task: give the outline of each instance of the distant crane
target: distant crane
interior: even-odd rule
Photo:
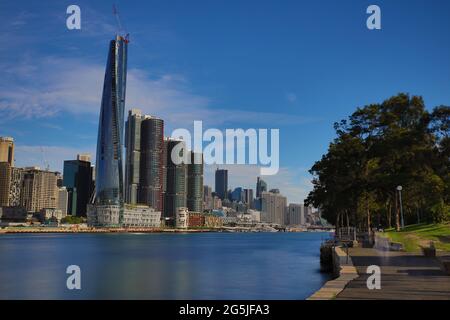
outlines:
[[[42,156],[43,162],[45,169],[45,171],[49,171],[50,169],[49,163],[46,159],[44,149],[41,145],[40,148]]]

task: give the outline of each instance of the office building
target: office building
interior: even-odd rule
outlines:
[[[282,225],[286,225],[286,210],[287,202],[287,198],[278,193],[262,192],[261,195],[262,210],[261,211],[261,221],[264,222],[277,224]]]
[[[187,207],[187,167],[185,159],[186,155],[186,146],[185,142],[178,140],[168,139],[167,144],[166,161],[167,165],[166,170],[166,185],[164,211],[164,217],[168,218],[175,219],[179,208],[183,208]],[[172,152],[174,157],[172,160]]]
[[[262,193],[263,192],[267,192],[267,183],[259,177],[257,177],[256,192],[256,198],[260,198]]]
[[[66,187],[59,187],[58,190],[58,201],[57,210],[58,208],[65,217],[68,213],[68,192]]]
[[[68,160],[64,161],[63,181],[63,185],[66,189],[68,194],[68,206],[67,213],[73,216],[86,217],[87,206],[90,201],[92,190],[92,168],[91,163],[84,160],[89,160],[89,158],[85,156],[79,157],[78,155],[77,160]]]
[[[218,197],[222,200],[224,200],[228,198],[228,170],[222,169],[217,169],[215,173],[215,192],[217,196]]]
[[[95,201],[93,206],[89,206],[88,215],[96,215],[96,206],[116,206],[119,211],[119,224],[122,223],[123,217],[124,192],[122,155],[123,151],[123,135],[127,69],[127,53],[128,39],[118,35],[110,43],[108,57],[105,74],[99,122],[97,146],[95,188]]]
[[[203,211],[203,154],[199,153],[189,152],[190,156],[190,162],[187,166],[187,207],[190,212],[202,213]]]
[[[231,201],[240,202],[242,202],[244,198],[244,192],[242,187],[237,187],[231,192],[230,197]]]
[[[12,168],[14,165],[14,139],[10,137],[0,137],[0,162],[7,162]]]
[[[254,199],[253,194],[253,189],[244,189],[244,197],[243,201],[247,204],[248,208],[251,209],[253,208],[253,203]]]
[[[219,197],[215,196],[213,198],[213,210],[216,209],[222,209],[223,205],[222,201]]]
[[[212,189],[210,186],[204,185],[203,190],[203,197],[204,209],[208,210],[212,210],[213,208],[213,202]]]

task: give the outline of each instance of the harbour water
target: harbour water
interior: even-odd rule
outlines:
[[[328,237],[328,233],[244,233],[146,234],[10,234],[0,235],[0,299],[305,299],[317,290],[328,280],[328,276],[320,273],[319,254],[321,241]],[[66,284],[67,279],[66,268],[70,265],[78,265],[81,270],[81,290],[68,290]]]

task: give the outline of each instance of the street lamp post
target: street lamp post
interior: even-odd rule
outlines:
[[[404,227],[404,219],[402,203],[402,195],[401,197],[402,186],[397,186],[397,189],[399,193],[400,210],[401,214],[401,226],[403,230]]]

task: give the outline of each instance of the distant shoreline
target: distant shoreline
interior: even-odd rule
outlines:
[[[78,228],[43,227],[10,227],[8,228],[0,229],[0,235],[5,234],[47,234],[70,233],[70,234],[77,233],[91,233],[95,234],[102,233],[197,233],[214,232],[237,233],[263,233],[267,231],[233,228],[213,228],[191,229],[174,229],[152,228]],[[308,231],[290,231],[287,233],[310,232],[319,232],[317,231]],[[275,234],[279,232],[271,232]],[[325,229],[323,232],[327,232]]]

